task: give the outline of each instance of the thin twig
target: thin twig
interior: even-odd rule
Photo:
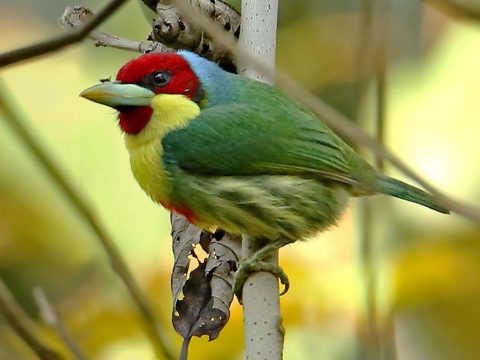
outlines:
[[[360,128],[344,115],[309,91],[287,74],[276,68],[276,85],[283,90],[309,107],[321,119],[330,127],[345,138],[357,144],[367,147],[376,155],[387,161],[405,175],[413,180],[434,196],[439,204],[468,219],[480,224],[480,208],[467,203],[453,199],[431,184],[396,155]],[[242,57],[253,63],[264,75],[271,75],[272,70],[260,60],[237,46],[234,37],[225,32],[214,21],[195,9],[187,5],[184,0],[174,0],[175,5],[181,9],[183,14],[203,28],[222,45],[226,47],[238,58]]]
[[[375,267],[374,234],[373,230],[375,221],[371,202],[369,198],[363,198],[359,203],[354,215],[358,222],[359,263],[364,286],[362,290],[365,318],[357,328],[357,350],[359,359],[379,359],[380,340],[378,328],[377,305],[377,275]],[[380,31],[373,25],[378,23],[379,18],[372,0],[362,0],[362,20],[359,34],[357,59],[358,67],[357,104],[356,115],[356,123],[360,126],[368,126],[368,121],[364,117],[365,112],[363,110],[369,90],[369,84],[373,78],[375,53],[379,52],[378,47],[382,45],[378,39]],[[377,139],[383,144],[383,136],[382,125],[384,120],[379,91],[380,87],[376,86],[377,109],[376,118],[376,131]],[[379,165],[381,159],[376,156],[376,164]],[[364,149],[356,149],[360,151]]]
[[[8,93],[5,87],[0,82],[0,111],[4,113],[4,119],[12,129],[17,136],[58,187],[64,194],[67,199],[80,215],[88,224],[104,249],[110,261],[112,267],[126,287],[134,303],[137,307],[142,317],[145,330],[156,350],[159,356],[162,355],[170,359],[173,359],[166,340],[158,328],[156,318],[146,298],[133,277],[121,255],[110,236],[98,220],[98,218],[77,191],[60,168],[43,148],[35,137],[27,128],[14,110],[18,106],[13,104],[12,99],[6,97]]]
[[[107,46],[132,51],[144,53],[149,52],[170,52],[174,50],[161,43],[153,41],[137,41],[113,35],[97,30],[92,30],[88,36],[90,38],[94,41],[95,46]],[[62,28],[72,29],[73,28],[81,28],[93,18],[96,14],[91,10],[82,6],[75,6],[73,7],[67,7],[64,13],[59,19],[59,23]]]
[[[361,203],[363,212],[362,216],[364,223],[364,239],[362,249],[364,272],[365,280],[366,322],[368,334],[367,353],[367,358],[381,358],[382,344],[378,316],[377,296],[378,278],[376,266],[375,235],[374,231],[376,224],[375,219],[380,210],[381,203],[373,203],[366,199]],[[389,14],[386,1],[376,1],[372,8],[375,26],[372,26],[374,44],[372,56],[374,60],[374,73],[375,91],[375,103],[376,109],[374,119],[374,131],[376,139],[380,144],[385,145],[385,130],[387,123],[387,89],[388,43],[390,39],[389,32]],[[385,163],[383,158],[375,154],[374,166],[380,172],[384,172],[385,168]]]
[[[158,1],[159,0],[139,0],[146,6],[149,8],[154,12],[156,12],[156,8]]]
[[[60,360],[64,358],[56,351],[46,345],[39,335],[36,325],[27,315],[22,308],[18,305],[13,296],[6,286],[2,279],[0,277],[0,311],[19,337],[22,339],[37,356],[40,360]]]
[[[36,303],[39,309],[42,320],[48,325],[52,327],[56,331],[58,335],[63,341],[66,346],[71,352],[74,358],[78,360],[86,360],[88,359],[84,352],[76,342],[74,341],[69,332],[61,320],[59,315],[55,308],[50,303],[43,289],[39,287],[35,287],[33,290],[33,296]]]
[[[378,142],[383,145],[385,144],[385,139],[387,108],[387,45],[388,23],[385,17],[389,14],[384,10],[382,10],[385,6],[384,2],[380,2],[377,6],[383,8],[377,12],[380,14],[377,16],[379,24],[378,28],[379,38],[377,41],[376,52],[374,56],[376,60],[376,64],[375,68],[376,72],[375,80],[376,86],[376,101],[375,130],[375,135]],[[385,169],[385,165],[384,160],[381,156],[375,155],[375,167],[382,173]]]
[[[422,0],[448,16],[456,18],[474,21],[480,21],[480,7],[477,2],[476,6],[478,7],[476,8],[471,7],[463,3],[458,1],[444,0]]]
[[[75,43],[87,37],[89,33],[115,12],[127,0],[112,0],[87,23],[83,27],[76,29],[71,32],[62,34],[62,35],[21,48],[0,54],[0,68],[45,54],[56,51],[64,47]]]
[[[158,42],[150,41],[138,41],[125,38],[108,34],[102,31],[94,30],[89,37],[94,40],[95,46],[110,47],[131,51],[144,53],[151,52],[168,52],[173,50]]]

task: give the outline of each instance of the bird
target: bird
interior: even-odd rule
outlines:
[[[262,240],[266,246],[244,261],[243,272],[237,276],[236,294],[241,295],[241,287],[249,272],[265,269],[275,273],[287,287],[288,279],[281,268],[273,269],[264,262],[265,257],[286,244],[310,238],[337,223],[348,204],[349,197],[384,194],[422,205],[441,213],[448,214],[449,210],[441,205],[427,192],[401,181],[380,173],[332,131],[304,105],[294,100],[275,87],[222,70],[217,64],[189,51],[181,50],[174,53],[150,53],[134,58],[121,67],[113,81],[106,80],[83,91],[80,95],[87,99],[113,108],[118,111],[118,124],[124,135],[133,174],[139,185],[152,200],[169,210],[184,216],[188,221],[207,231],[221,230]]]

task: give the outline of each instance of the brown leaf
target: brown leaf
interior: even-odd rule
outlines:
[[[192,336],[208,335],[210,340],[217,338],[221,330],[228,321],[230,313],[229,308],[233,298],[234,275],[237,267],[241,249],[241,237],[235,236],[218,231],[214,234],[202,231],[190,223],[182,216],[172,213],[171,217],[174,259],[174,265],[171,282],[173,298],[172,322],[177,332],[183,336],[187,343]],[[197,262],[198,266],[187,276],[191,260]],[[209,255],[203,262],[199,257],[200,248]]]
[[[234,296],[233,290],[235,282],[235,272],[238,267],[238,263],[241,256],[241,236],[226,233],[222,236],[213,235],[209,248],[209,257],[207,263],[206,270],[207,274],[212,274],[211,285],[212,291],[213,307],[220,309],[227,313]]]

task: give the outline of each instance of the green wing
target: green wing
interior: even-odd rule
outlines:
[[[350,184],[361,183],[362,167],[371,171],[370,166],[365,162],[349,147],[312,114],[293,103],[285,105],[282,99],[270,99],[270,105],[275,105],[265,112],[265,106],[238,104],[219,105],[206,109],[185,128],[173,131],[165,136],[162,143],[164,149],[163,160],[167,166],[177,166],[189,174],[208,175],[240,176],[274,174],[290,175],[299,174],[328,179]]]

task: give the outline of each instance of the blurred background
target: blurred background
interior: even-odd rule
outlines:
[[[292,290],[280,299],[286,332],[285,359],[480,359],[480,233],[478,225],[456,215],[444,216],[405,202],[373,196],[366,204],[354,198],[339,225],[312,241],[291,245],[281,250],[281,263],[291,279]],[[374,63],[364,30],[372,24],[374,43],[382,43],[388,68],[382,86],[386,88],[385,141],[390,149],[442,190],[458,199],[478,204],[480,199],[480,120],[480,24],[451,18],[418,0],[389,0],[383,10],[368,21],[369,0],[299,1],[280,1],[277,65],[307,87],[367,129],[372,129],[372,120],[377,112],[376,94],[379,84],[365,76],[365,58]],[[140,285],[146,290],[172,347],[178,349],[182,340],[170,324],[170,274],[172,259],[168,212],[153,204],[141,191],[131,175],[127,153],[112,110],[77,97],[82,90],[111,75],[136,54],[111,48],[97,48],[88,40],[65,50],[0,71],[0,79],[11,93],[17,111],[63,169],[115,239]],[[69,356],[52,331],[38,321],[38,310],[32,298],[32,287],[42,286],[74,337],[91,359],[154,359],[154,353],[139,324],[138,315],[121,282],[114,276],[105,254],[90,231],[7,126],[0,116],[0,275],[55,348]],[[1,0],[0,5],[0,53],[59,33],[57,19],[71,2],[64,0]],[[194,338],[191,345],[191,359],[242,359],[242,308],[234,301],[231,319],[215,342]],[[150,29],[137,2],[131,1],[101,27],[104,31],[135,39],[145,39]],[[0,318],[0,359],[32,359],[36,358],[17,336]],[[473,8],[480,12],[479,2],[451,0]],[[101,2],[90,0],[82,3],[97,10]],[[387,167],[388,173],[402,178],[401,174]],[[239,1],[231,1],[239,9]]]

